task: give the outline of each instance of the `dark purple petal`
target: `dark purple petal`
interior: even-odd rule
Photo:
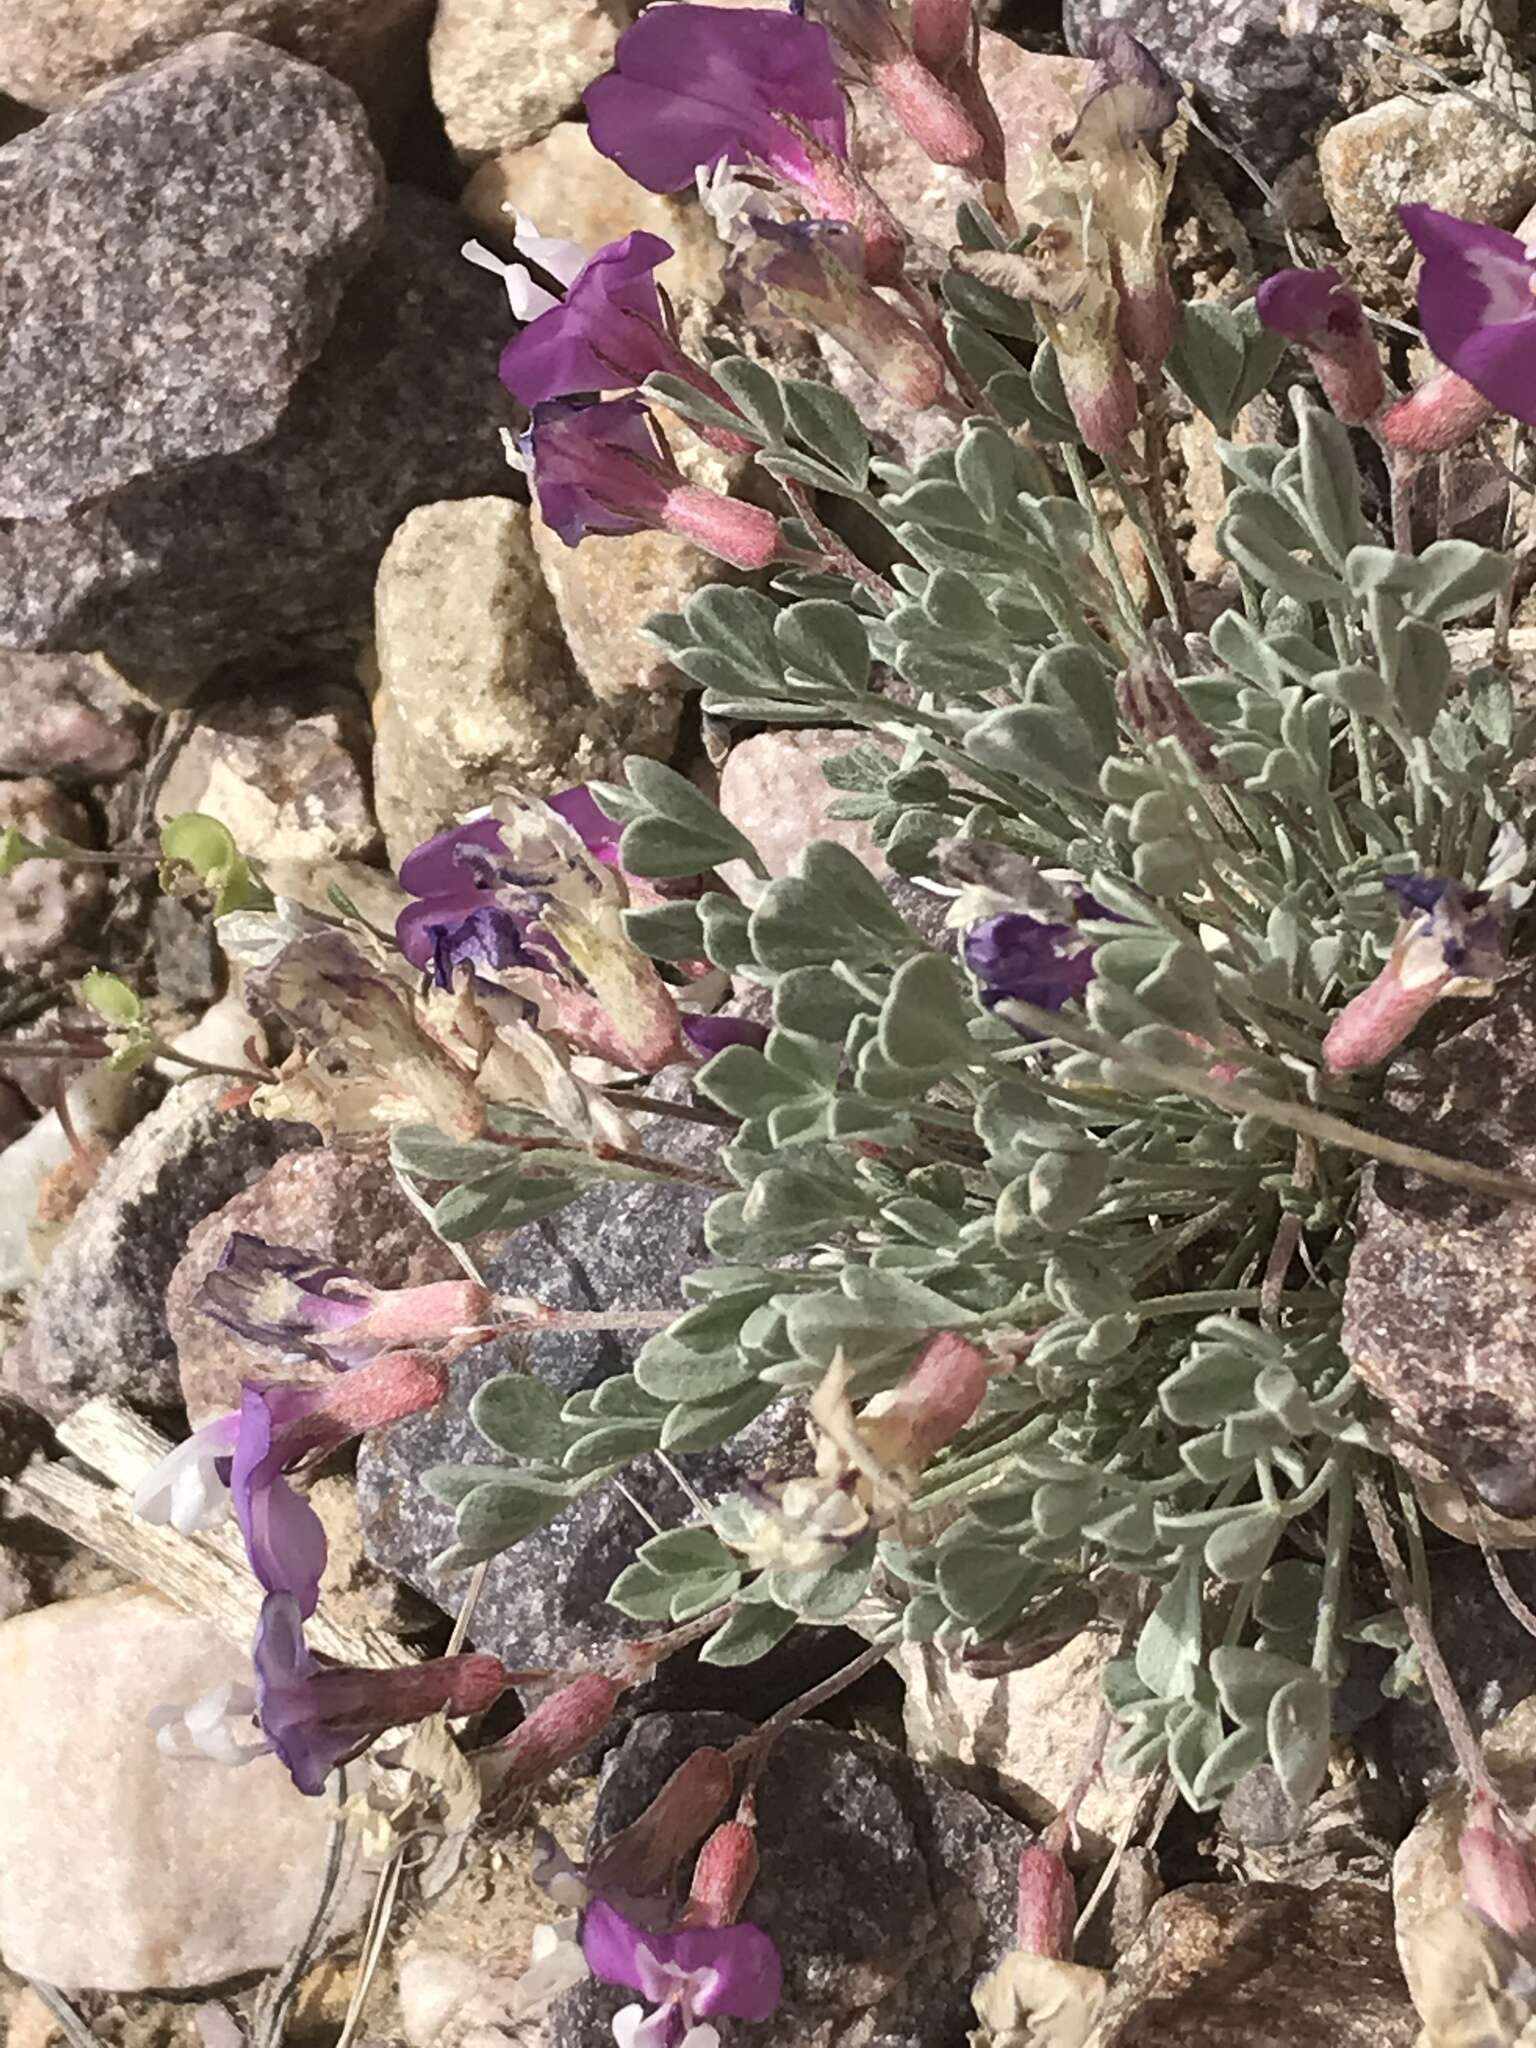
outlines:
[[[471,862],[476,850],[507,857],[501,822],[490,816],[458,824],[415,847],[401,865],[398,877],[401,887],[414,897],[465,893],[486,886],[483,870]]]
[[[1083,943],[1074,924],[1047,923],[1023,913],[1004,913],[975,923],[966,933],[962,951],[967,965],[982,985],[982,1001],[990,1007],[1010,998],[1054,1010],[1084,993],[1093,978],[1093,948]]]
[[[455,968],[464,964],[491,972],[514,968],[525,968],[540,972],[552,972],[557,964],[550,954],[527,943],[526,934],[533,921],[529,914],[519,916],[490,904],[482,904],[458,922],[436,922],[437,906],[430,901],[421,906],[422,917],[414,921],[416,929],[424,928],[430,933],[432,975],[439,988],[452,989]]]
[[[1254,302],[1261,324],[1297,343],[1325,349],[1360,334],[1365,318],[1359,302],[1332,266],[1313,269],[1292,268],[1272,274],[1259,285]]]
[[[278,1398],[283,1395],[307,1395],[312,1408],[323,1389],[263,1389],[245,1388],[229,1478],[232,1505],[243,1536],[254,1576],[268,1592],[291,1596],[302,1617],[314,1612],[327,1556],[325,1532],[314,1510],[282,1477],[284,1459],[281,1427],[295,1403]]]
[[[681,355],[666,333],[653,271],[674,253],[672,245],[655,235],[638,230],[598,251],[572,282],[565,300],[536,318],[507,344],[500,361],[501,382],[526,407],[552,398],[639,385],[652,373],[677,370]]]
[[[264,1601],[252,1653],[259,1725],[301,1791],[314,1797],[322,1793],[333,1769],[357,1751],[354,1732],[331,1729],[314,1712],[306,1696],[307,1682],[319,1669],[304,1643],[300,1610],[291,1596],[275,1591]]]
[[[1447,878],[1419,873],[1383,876],[1384,887],[1397,896],[1405,908],[1429,913],[1435,909],[1451,884]]]
[[[646,407],[637,399],[627,398],[580,405],[554,399],[535,407],[527,442],[532,478],[543,517],[567,545],[575,546],[588,534],[623,535],[659,525],[669,495],[680,479],[655,440]]]
[[[1531,295],[1536,265],[1517,236],[1484,224],[1467,221],[1423,205],[1404,205],[1397,210],[1404,227],[1424,258],[1419,284],[1419,313],[1424,335],[1435,356],[1503,412],[1528,423],[1536,423],[1536,299]]]
[[[780,117],[789,118],[837,156],[846,155],[845,111],[835,62],[825,28],[779,9],[741,9],[654,4],[618,39],[614,69],[587,88],[584,98],[593,145],[651,191],[672,192],[692,185],[696,171],[724,160],[734,164],[765,163],[798,183],[809,179],[812,167],[803,146]]]
[[[548,799],[549,804],[576,832],[589,852],[607,865],[619,867],[619,843],[623,828],[621,824],[604,813],[585,783],[556,794]]]
[[[760,1050],[768,1038],[768,1026],[746,1018],[720,1015],[692,1015],[684,1013],[681,1019],[681,1026],[684,1037],[697,1053],[707,1058],[732,1045],[745,1045]]]

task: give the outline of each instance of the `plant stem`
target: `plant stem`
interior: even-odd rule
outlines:
[[[809,488],[794,479],[781,478],[780,486],[809,531],[828,565],[851,581],[870,591],[887,610],[896,603],[898,592],[886,579],[866,564],[821,518]]]
[[[789,1726],[836,1696],[885,1659],[899,1632],[899,1624],[886,1630],[850,1663],[778,1710],[752,1734],[742,1738],[726,1753],[728,1762],[748,1762],[746,1785],[750,1787],[760,1775],[773,1745]]]
[[[1470,1789],[1498,1805],[1502,1803],[1481,1748],[1435,1638],[1428,1615],[1409,1580],[1375,1476],[1363,1474],[1358,1481],[1358,1492],[1364,1515],[1385,1574],[1391,1598],[1404,1617],[1426,1681],[1442,1719],[1462,1773]]]
[[[1339,1629],[1354,1510],[1354,1485],[1348,1451],[1339,1454],[1330,1486],[1323,1577],[1319,1597],[1319,1617],[1313,1645],[1312,1668],[1324,1683],[1332,1685],[1331,1668],[1334,1646]]]

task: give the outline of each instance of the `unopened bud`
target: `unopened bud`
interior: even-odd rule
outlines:
[[[639,1897],[662,1889],[681,1859],[701,1842],[730,1798],[733,1785],[732,1769],[723,1751],[701,1747],[678,1766],[639,1818],[613,1837],[593,1856],[588,1879],[594,1893],[610,1889]]]
[[[764,568],[778,556],[780,545],[777,519],[767,510],[698,486],[682,485],[668,491],[659,521],[666,530],[689,540],[730,565],[745,570]]]
[[[754,1824],[739,1818],[720,1824],[709,1837],[698,1855],[682,1925],[700,1927],[723,1927],[735,1923],[755,1881],[760,1866]]]
[[[1256,310],[1263,325],[1298,345],[1306,353],[1336,416],[1350,425],[1373,419],[1383,403],[1386,389],[1379,353],[1360,302],[1332,267],[1286,269],[1263,280],[1255,297]]]
[[[595,1673],[582,1676],[545,1698],[490,1754],[504,1788],[538,1785],[555,1769],[581,1754],[607,1728],[624,1688],[620,1682],[603,1674]]]
[[[1381,1063],[1397,1049],[1434,1005],[1454,977],[1450,970],[1437,978],[1412,986],[1404,984],[1397,963],[1389,960],[1368,987],[1353,998],[1335,1018],[1322,1044],[1324,1060],[1328,1073],[1335,1077]]]
[[[1390,447],[1412,454],[1427,455],[1444,453],[1460,445],[1495,415],[1496,408],[1464,379],[1451,370],[1441,370],[1404,399],[1389,408],[1379,421],[1382,438]]]
[[[1459,1847],[1466,1902],[1511,1938],[1522,1943],[1536,1933],[1536,1872],[1530,1840],[1518,1838],[1503,1815],[1494,1811],[1483,1824],[1476,1821],[1461,1833]]]
[[[1066,1961],[1071,1959],[1077,1908],[1075,1885],[1060,1854],[1036,1845],[1021,1852],[1018,1871],[1017,1944],[1024,1953]]]
[[[911,0],[910,31],[913,48],[919,60],[938,77],[946,77],[952,67],[969,54],[974,30],[973,0]]]

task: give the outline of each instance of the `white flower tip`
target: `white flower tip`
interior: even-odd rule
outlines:
[[[475,266],[504,277],[513,266],[499,257],[477,240],[472,238],[462,243],[460,251],[461,257]]]

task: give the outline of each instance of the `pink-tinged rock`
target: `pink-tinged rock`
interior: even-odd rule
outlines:
[[[997,32],[982,30],[981,70],[1008,143],[1008,196],[1020,211],[1035,181],[1035,168],[1048,155],[1053,137],[1072,128],[1091,67],[1087,60],[1028,52]],[[955,242],[955,213],[962,200],[975,197],[975,181],[964,172],[933,164],[869,87],[852,87],[854,157],[897,219],[915,235],[946,250]]]
[[[249,1657],[201,1618],[185,1614],[146,1588],[57,1603],[0,1624],[0,1723],[6,1730],[7,1767],[0,1775],[0,1958],[16,1972],[70,1989],[186,1989],[274,1968],[286,1958],[314,1915],[332,1808],[296,1792],[279,1762],[266,1756],[236,1771],[161,1757],[145,1719],[161,1703],[189,1703],[223,1681],[249,1681]],[[342,1888],[343,1925],[359,1895],[350,1880]]]
[[[275,1355],[240,1338],[193,1306],[193,1296],[217,1261],[230,1234],[240,1231],[316,1253],[320,1258],[357,1271],[373,1285],[391,1289],[462,1276],[457,1263],[399,1191],[382,1151],[315,1150],[286,1153],[248,1188],[193,1227],[166,1291],[166,1318],[179,1363],[182,1394],[194,1426],[239,1405],[241,1381],[256,1377],[329,1378],[328,1367],[275,1362]]]
[[[86,655],[24,654],[0,650],[0,705],[5,713],[0,728],[0,776],[45,776],[69,783],[109,781],[125,773],[140,761],[151,712],[104,660]]]
[[[243,853],[255,859],[312,862],[368,857],[379,849],[379,832],[371,808],[365,772],[370,740],[361,704],[342,692],[309,693],[298,687],[225,700],[209,706],[178,753],[158,796],[155,815],[162,821],[188,811],[204,812],[225,824]]]
[[[0,882],[0,969],[58,960],[61,951],[72,950],[103,902],[106,887],[100,869],[67,865],[51,860],[32,860]],[[85,846],[91,844],[91,824],[85,812],[48,780],[35,776],[0,784],[0,832],[10,826],[38,842],[51,834]]]
[[[732,750],[721,772],[719,802],[722,812],[756,847],[773,879],[789,875],[802,848],[815,839],[830,839],[854,852],[882,880],[892,873],[864,821],[829,818],[828,810],[839,794],[824,778],[823,764],[870,742],[863,732],[819,729],[767,732],[745,740]],[[749,901],[762,892],[742,863],[730,863],[721,874]]]

